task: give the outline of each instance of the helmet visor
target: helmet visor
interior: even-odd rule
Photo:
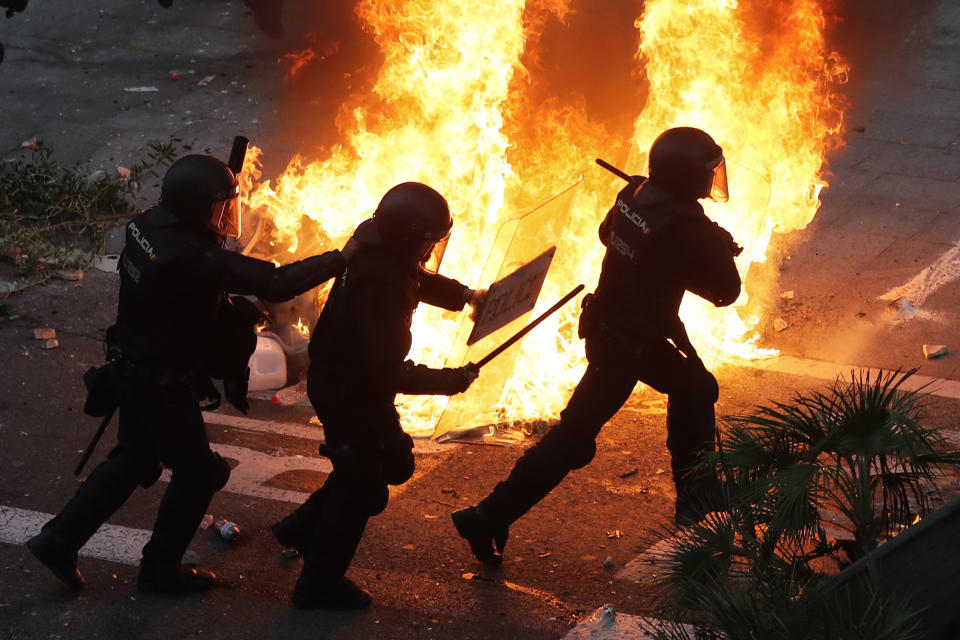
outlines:
[[[239,239],[241,234],[241,226],[240,205],[239,196],[235,196],[228,199],[215,201],[211,208],[211,212],[209,226],[215,233],[226,238]]]
[[[710,163],[708,167],[712,174],[711,186],[708,194],[711,199],[718,202],[726,202],[729,198],[729,194],[725,161],[724,157],[721,155],[718,159]]]
[[[421,267],[426,271],[432,273],[437,273],[441,264],[449,239],[449,234],[432,244],[424,253],[421,258],[420,263]]]

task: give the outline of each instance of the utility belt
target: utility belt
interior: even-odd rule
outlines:
[[[586,294],[581,303],[582,310],[578,327],[578,336],[582,339],[604,336],[628,343],[638,343],[670,339],[683,342],[681,349],[686,351],[689,344],[683,324],[678,317],[667,323],[655,323],[646,317],[633,314],[624,314],[622,310],[612,310],[597,293]]]
[[[137,388],[150,387],[158,387],[167,389],[182,388],[189,390],[200,401],[206,401],[210,404],[200,407],[204,410],[211,410],[220,406],[220,395],[208,376],[202,375],[193,369],[181,369],[150,363],[135,362],[125,357],[121,356],[100,367],[91,367],[82,375],[87,392],[87,397],[83,411],[89,415],[99,417],[108,415],[119,405],[122,397]]]

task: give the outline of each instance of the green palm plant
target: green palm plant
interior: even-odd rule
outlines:
[[[907,637],[915,618],[900,599],[880,598],[873,584],[861,582],[834,591],[823,573],[832,564],[832,571],[874,550],[881,542],[932,509],[939,463],[960,463],[960,453],[948,451],[940,433],[922,426],[923,390],[904,390],[904,384],[915,371],[853,373],[849,380],[838,379],[825,390],[796,394],[790,401],[755,407],[751,413],[728,417],[715,454],[705,461],[705,467],[723,479],[724,490],[705,519],[672,537],[665,555],[664,601],[661,615],[674,620],[694,614],[706,621],[698,633],[705,638]],[[866,635],[820,635],[840,620],[841,602],[859,607],[849,615],[862,615],[857,627]],[[843,530],[849,538],[837,541],[827,535],[827,524]],[[669,634],[661,637],[680,638],[685,635]],[[901,635],[884,636],[893,629]]]

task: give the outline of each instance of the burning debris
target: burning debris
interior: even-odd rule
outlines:
[[[369,95],[357,95],[341,106],[344,143],[333,147],[328,157],[311,163],[297,156],[277,180],[263,181],[252,153],[242,183],[251,234],[241,240],[250,254],[286,263],[318,247],[338,247],[373,209],[385,188],[402,180],[428,180],[442,188],[463,231],[453,237],[443,264],[451,276],[477,287],[493,280],[500,265],[532,258],[554,244],[558,246],[537,307],[556,299],[575,282],[595,282],[602,254],[595,238],[599,213],[611,190],[608,175],[588,168],[598,140],[612,138],[601,123],[592,121],[582,106],[541,100],[529,78],[538,73],[539,28],[551,13],[561,17],[569,11],[567,0],[534,7],[515,0],[481,3],[464,0],[431,0],[417,3],[363,0],[356,10],[382,50],[383,63]],[[625,168],[632,174],[644,171],[645,151],[658,133],[671,126],[701,126],[713,133],[729,158],[731,199],[724,210],[707,210],[748,249],[736,259],[742,276],[753,262],[763,261],[771,235],[804,227],[818,210],[825,152],[838,142],[843,110],[835,86],[845,81],[846,65],[824,46],[824,10],[816,0],[787,3],[766,0],[748,5],[707,1],[647,0],[636,24],[640,39],[637,58],[644,64],[650,92],[643,110],[622,95],[622,107],[636,115],[628,147],[610,152],[631,153]],[[433,397],[403,400],[404,427],[416,434],[430,434],[446,410],[465,426],[556,417],[583,368],[584,354],[576,333],[577,308],[566,308],[517,348],[517,353],[478,383],[474,404],[448,411],[446,401]],[[733,306],[716,310],[687,296],[681,313],[708,366],[737,357],[763,357],[775,353],[757,346],[761,314],[744,296]],[[458,366],[467,360],[463,319],[444,311],[424,309],[415,316],[412,359],[433,366]],[[517,217],[546,201],[551,216]],[[477,49],[482,42],[482,57],[463,54]]]

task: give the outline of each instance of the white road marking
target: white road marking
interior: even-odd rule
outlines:
[[[881,295],[878,299],[892,301],[902,297],[907,299],[915,307],[923,304],[930,295],[943,286],[957,279],[960,275],[960,242],[956,242],[955,246],[942,255],[932,264],[921,271],[908,282],[903,285],[896,287]]]
[[[214,412],[203,413],[205,421],[209,424],[214,424],[251,432],[266,432],[285,436],[289,436],[321,442],[324,440],[322,428],[316,425],[269,421],[236,416]]]
[[[224,491],[245,495],[299,504],[303,502],[309,493],[266,486],[267,481],[283,472],[301,470],[328,473],[332,472],[332,465],[327,458],[315,458],[300,456],[275,456],[232,445],[211,443],[211,448],[222,456],[238,460],[239,464],[233,470]]]
[[[564,636],[562,640],[626,640],[655,637],[657,628],[661,625],[665,625],[670,629],[674,628],[671,623],[656,619],[614,611],[614,606],[606,604],[602,606],[579,623]],[[693,638],[696,630],[690,625],[680,625],[688,637]]]
[[[150,538],[152,531],[108,524],[104,524],[80,551],[80,556],[97,558],[132,566],[139,566],[142,548]],[[22,544],[39,532],[43,524],[51,519],[54,515],[36,511],[9,507],[0,505],[0,542],[12,544]]]

